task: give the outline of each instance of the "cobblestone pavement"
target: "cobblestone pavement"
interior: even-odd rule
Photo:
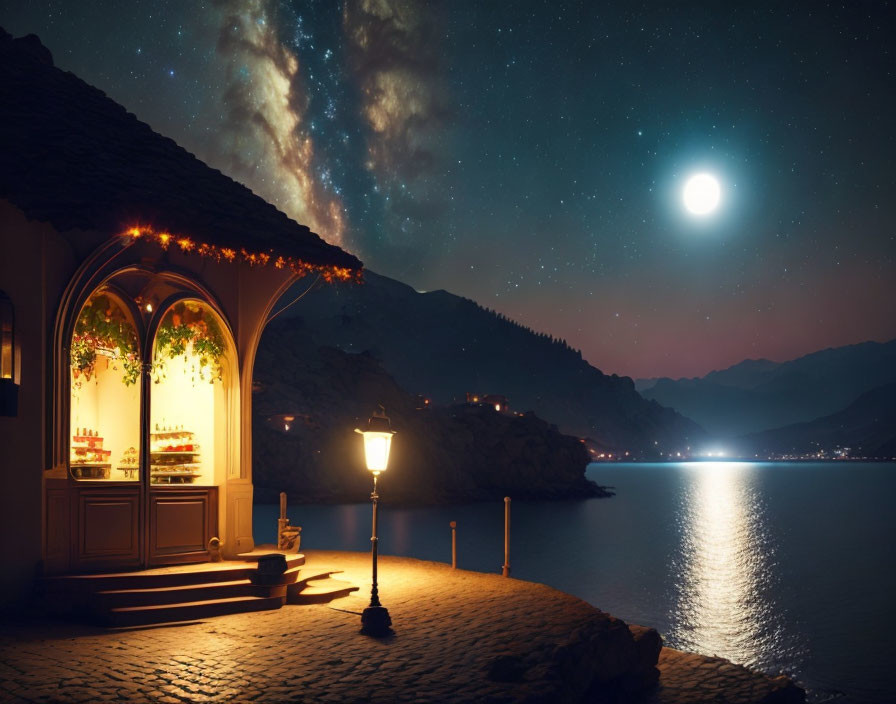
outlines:
[[[338,578],[360,586],[361,592],[328,605],[285,606],[280,610],[220,617],[187,624],[116,631],[49,622],[5,625],[0,632],[0,702],[47,702],[154,701],[171,703],[228,701],[279,702],[444,702],[563,701],[564,683],[551,679],[550,667],[531,667],[522,682],[495,682],[487,674],[497,655],[507,654],[542,653],[548,658],[583,624],[608,617],[579,599],[541,585],[490,575],[451,569],[446,565],[392,557],[380,557],[380,598],[391,614],[395,634],[382,640],[359,635],[360,613],[369,598],[369,554],[316,552],[306,555],[309,566],[344,570]],[[657,702],[682,703],[696,700],[670,697],[676,692],[694,689],[677,679],[674,656],[664,657],[670,687]],[[731,680],[727,668],[717,667],[702,680],[707,688]]]

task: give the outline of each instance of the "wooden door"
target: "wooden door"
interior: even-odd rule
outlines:
[[[133,484],[85,485],[75,484],[70,495],[73,544],[71,552],[72,568],[78,571],[92,571],[104,569],[135,569],[141,567],[141,486]]]
[[[217,535],[218,487],[157,487],[151,486],[149,490],[148,515],[148,566],[208,561],[209,557],[208,546],[209,540]]]

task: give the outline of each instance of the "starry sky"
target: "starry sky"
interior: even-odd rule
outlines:
[[[642,2],[337,0],[1,1],[0,25],[15,36],[38,33],[59,66],[94,84],[155,128],[364,261],[367,267],[423,290],[446,289],[566,341],[602,371],[640,377],[701,375],[748,358],[788,359],[826,347],[896,337],[896,121],[896,9],[893,2]],[[680,198],[685,179],[697,172],[713,173],[721,185],[721,204],[713,214],[699,218],[687,213]]]

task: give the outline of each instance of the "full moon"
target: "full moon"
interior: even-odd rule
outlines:
[[[719,183],[712,175],[704,173],[693,175],[686,183],[683,192],[683,198],[685,206],[690,213],[697,215],[707,215],[716,209],[719,203],[721,192]]]

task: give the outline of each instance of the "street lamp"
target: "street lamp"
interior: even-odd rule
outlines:
[[[367,635],[382,636],[391,632],[391,619],[387,609],[381,605],[378,594],[377,569],[378,540],[377,535],[377,481],[379,474],[387,469],[391,442],[393,432],[389,419],[385,414],[383,405],[368,420],[367,429],[363,431],[356,428],[355,432],[363,434],[365,455],[367,469],[373,473],[374,485],[371,495],[372,505],[372,584],[370,605],[363,611],[361,621],[361,633]]]

